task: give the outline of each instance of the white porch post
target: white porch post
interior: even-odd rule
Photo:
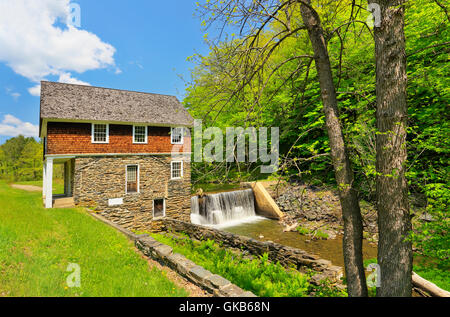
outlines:
[[[67,186],[68,190],[67,194],[69,197],[73,196],[72,193],[72,186],[71,181],[72,175],[71,170],[72,172],[72,159],[69,159],[68,163],[67,161],[67,171],[68,175],[67,179],[68,183]]]
[[[45,186],[46,184],[45,190],[46,194],[45,195],[45,207],[48,208],[52,208],[53,206],[52,188],[53,168],[53,158],[47,158],[46,163],[46,177]]]
[[[46,172],[47,174],[46,165],[46,161],[44,161],[43,168],[43,176],[42,193],[42,197],[45,198],[46,192]]]

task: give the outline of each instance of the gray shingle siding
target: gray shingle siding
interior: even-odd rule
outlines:
[[[97,121],[143,123],[150,125],[181,126],[186,126],[191,127],[193,124],[193,119],[177,98],[172,96],[130,91],[88,86],[41,81],[41,102],[40,117],[41,121],[45,119],[52,120],[76,120]]]

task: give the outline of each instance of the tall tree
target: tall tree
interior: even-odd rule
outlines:
[[[306,0],[301,5],[301,13],[304,23],[307,28],[309,36],[314,52],[314,58],[321,89],[321,93],[327,128],[330,144],[331,154],[338,188],[344,223],[343,251],[348,288],[348,292],[350,296],[367,296],[367,289],[364,271],[362,252],[362,248],[363,230],[361,214],[357,192],[353,186],[354,174],[351,166],[342,131],[341,124],[339,118],[338,107],[330,60],[328,53],[327,44],[321,24],[320,18],[316,11],[312,9],[310,0]]]
[[[377,177],[376,184],[379,238],[378,247],[378,262],[380,266],[381,284],[377,291],[377,296],[411,296],[412,290],[412,244],[407,238],[412,228],[409,210],[408,195],[408,184],[405,176],[407,155],[406,147],[407,127],[407,84],[406,61],[404,26],[404,6],[405,0],[369,0],[369,3],[375,3],[379,5],[380,23],[379,27],[375,27],[374,35],[375,41],[377,113],[376,164]]]
[[[208,1],[202,7],[204,16],[208,16],[208,23],[223,22],[223,28],[230,24],[238,25],[243,39],[240,44],[235,47],[233,52],[236,67],[232,73],[236,74],[233,79],[237,84],[229,100],[239,94],[252,80],[260,75],[267,61],[276,49],[288,39],[298,37],[302,31],[307,30],[314,54],[314,56],[292,56],[286,60],[282,64],[294,59],[310,58],[314,60],[319,80],[327,130],[330,142],[331,155],[335,171],[344,222],[344,241],[343,246],[345,266],[349,296],[367,296],[367,288],[365,280],[362,252],[362,243],[363,233],[362,220],[357,193],[354,186],[352,169],[345,144],[338,111],[338,105],[327,45],[327,38],[322,27],[319,13],[312,5],[310,0],[291,0],[283,1],[273,0],[257,1],[235,0],[217,1]],[[278,27],[275,33],[267,38],[262,38],[263,30],[271,23],[276,23]],[[318,6],[324,11],[335,4],[328,2],[324,7]],[[299,7],[302,21],[296,22]],[[223,103],[222,108],[227,104]]]

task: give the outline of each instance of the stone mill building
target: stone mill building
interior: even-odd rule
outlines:
[[[43,195],[46,208],[58,207],[58,200],[71,203],[75,205],[95,208],[101,215],[124,227],[136,229],[146,228],[156,220],[166,217],[188,221],[190,216],[190,164],[191,146],[190,129],[193,124],[193,119],[175,96],[171,96],[43,81],[41,85],[40,120],[40,136],[44,142],[44,166]],[[55,164],[64,164],[64,195],[52,195],[53,172]]]

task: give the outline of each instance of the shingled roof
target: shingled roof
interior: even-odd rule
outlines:
[[[57,120],[100,121],[127,123],[143,123],[151,125],[166,126],[187,126],[189,127],[193,125],[193,119],[177,98],[172,96],[130,91],[88,86],[41,81],[41,90],[40,120]]]

